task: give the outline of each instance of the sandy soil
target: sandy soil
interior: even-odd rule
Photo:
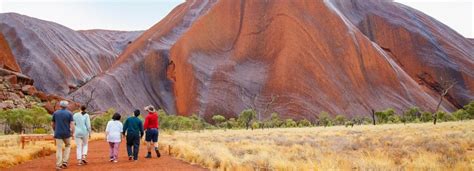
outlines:
[[[167,155],[165,151],[162,151],[162,156],[157,159],[155,154],[153,159],[145,159],[144,157],[146,153],[146,146],[143,142],[140,146],[139,158],[137,162],[132,161],[128,161],[126,150],[126,146],[123,141],[120,145],[119,158],[118,163],[113,163],[109,162],[109,148],[107,142],[103,141],[96,141],[90,142],[88,158],[88,164],[83,166],[77,166],[75,147],[71,151],[71,157],[69,161],[69,166],[66,170],[83,170],[94,171],[117,170],[208,170],[197,165],[192,165]],[[52,155],[36,159],[13,167],[7,170],[55,170],[55,154]]]

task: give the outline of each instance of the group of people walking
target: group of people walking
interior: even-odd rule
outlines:
[[[152,151],[153,147],[158,159],[161,155],[158,148],[159,122],[158,115],[154,107],[150,105],[145,107],[145,109],[148,113],[143,124],[139,117],[141,113],[138,109],[133,112],[133,116],[127,118],[122,125],[120,113],[115,113],[107,124],[105,131],[106,133],[106,139],[110,148],[110,162],[118,162],[119,147],[123,137],[125,137],[128,156],[129,161],[137,161],[139,152],[140,142],[144,135],[147,146],[147,154],[144,158],[152,158]],[[71,137],[74,139],[77,146],[76,155],[78,165],[84,165],[88,163],[87,159],[88,149],[88,142],[92,131],[90,117],[86,110],[86,106],[81,106],[80,111],[73,115],[71,111],[67,110],[68,105],[68,101],[61,101],[60,104],[61,109],[54,112],[52,118],[52,125],[54,132],[54,136],[56,143],[56,169],[64,169],[68,167],[69,156],[71,147]],[[65,148],[63,152],[63,144]]]

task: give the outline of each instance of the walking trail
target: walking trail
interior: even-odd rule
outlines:
[[[143,143],[140,144],[139,158],[136,162],[128,160],[125,142],[120,143],[119,159],[117,164],[109,161],[109,147],[107,142],[103,141],[93,141],[89,143],[88,165],[77,166],[76,153],[76,149],[72,147],[69,162],[69,167],[64,171],[77,170],[97,171],[116,170],[191,170],[208,170],[197,165],[192,165],[183,161],[174,158],[166,154],[163,150],[161,158],[157,158],[153,151],[153,158],[149,159],[145,159],[144,157],[146,153],[146,145]],[[37,171],[42,170],[55,170],[55,152],[54,154],[36,159],[13,167],[7,170],[19,170],[23,171],[28,170],[33,170]]]

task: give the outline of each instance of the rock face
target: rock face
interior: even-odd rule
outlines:
[[[450,103],[459,108],[463,105],[474,99],[474,46],[470,40],[465,38],[445,25],[422,13],[401,4],[385,1],[381,1],[377,3],[371,3],[368,1],[359,1],[353,2],[342,0],[334,0],[329,3],[334,5],[339,12],[343,13],[346,20],[348,20],[362,32],[367,37],[378,45],[392,57],[403,69],[412,78],[428,89],[427,92],[432,94],[439,90],[440,84],[447,80],[452,80],[457,82],[455,87],[448,94],[447,99]]]
[[[5,39],[3,35],[3,34],[0,33],[0,68],[2,68],[13,71],[18,72],[20,72],[20,69],[12,53],[7,41]]]
[[[95,29],[97,30],[81,30],[77,32],[79,32],[86,36],[89,41],[105,47],[112,50],[115,54],[121,54],[126,47],[130,44],[138,37],[144,32],[142,31],[119,31],[103,30],[99,30]]]
[[[138,36],[138,32],[119,32],[97,31],[75,31],[58,24],[12,13],[0,14],[0,33],[3,33],[23,73],[35,80],[35,85],[38,89],[46,92],[64,96],[83,84],[99,73],[109,68],[113,63],[123,48],[131,41]]]
[[[169,113],[185,115],[196,113],[209,119],[213,114],[236,115],[246,108],[256,108],[260,118],[267,118],[274,110],[285,117],[314,119],[323,110],[332,114],[367,115],[371,109],[380,110],[391,107],[401,111],[414,105],[431,111],[436,105],[441,77],[453,79],[458,82],[441,108],[451,110],[474,98],[473,77],[473,43],[431,18],[408,7],[390,1],[372,0],[271,1],[245,0],[222,0],[218,1],[188,1],[171,12],[169,16],[149,30],[130,45],[107,72],[95,78],[76,92],[97,92],[93,103],[102,111],[110,107],[129,112],[134,108],[140,108],[151,103],[162,107]]]
[[[69,96],[69,98],[81,101],[87,101],[93,91],[93,99],[94,109],[101,110],[105,110],[109,108],[114,108],[122,112],[130,112],[134,109],[141,109],[146,105],[152,104],[156,106],[161,106],[171,113],[175,113],[174,97],[170,80],[166,78],[166,68],[169,62],[169,50],[171,47],[192,24],[196,19],[205,14],[208,9],[216,2],[212,0],[191,0],[177,7],[166,17],[161,21],[145,32],[125,49],[111,68],[104,73],[98,76]]]

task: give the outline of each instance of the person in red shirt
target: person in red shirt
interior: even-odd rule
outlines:
[[[159,124],[158,115],[155,109],[152,105],[150,105],[145,107],[145,110],[148,111],[148,115],[145,119],[144,127],[146,135],[145,136],[145,140],[147,144],[147,148],[148,152],[145,158],[152,158],[151,154],[152,144],[153,143],[156,154],[158,158],[161,156],[158,147]]]

